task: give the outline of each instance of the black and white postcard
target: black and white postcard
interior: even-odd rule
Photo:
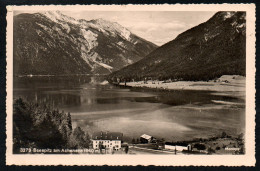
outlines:
[[[6,161],[8,165],[118,165],[201,166],[253,166],[255,162],[255,4],[199,4],[195,5],[119,5],[31,6],[7,6],[7,142]]]

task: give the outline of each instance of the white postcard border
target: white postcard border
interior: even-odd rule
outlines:
[[[64,6],[60,5],[36,6],[8,6],[7,11],[7,90],[6,111],[7,115],[6,122],[7,135],[6,144],[6,164],[9,165],[89,165],[137,165],[176,166],[218,166],[222,165],[227,166],[254,166],[256,161],[255,158],[255,96],[255,70],[255,39],[255,4],[185,4],[169,5],[166,4],[162,5],[72,5]],[[57,6],[60,11],[86,10],[91,11],[174,11],[246,11],[246,77],[246,119],[245,142],[246,155],[160,155],[90,155],[82,154],[72,155],[64,154],[60,155],[52,154],[12,154],[12,120],[13,98],[13,14],[14,11],[25,10],[39,11],[46,10],[57,10]]]

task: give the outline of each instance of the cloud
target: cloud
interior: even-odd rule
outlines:
[[[110,19],[115,22],[118,21],[119,17],[117,16],[115,16]]]
[[[187,23],[182,22],[178,21],[164,22],[166,23],[158,22],[146,22],[142,21],[144,22],[126,22],[121,24],[125,26],[128,28],[128,29],[139,36],[140,36],[146,39],[147,40],[152,42],[158,45],[161,45],[173,39],[180,33],[184,31],[188,28],[190,28],[190,25]]]
[[[185,28],[187,25],[186,23],[176,22],[178,21],[175,21],[171,22],[164,23],[154,22],[142,22],[128,23],[124,23],[125,26],[135,30],[145,31],[147,30],[164,29],[175,29],[177,30]]]

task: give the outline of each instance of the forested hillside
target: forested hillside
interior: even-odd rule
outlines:
[[[190,29],[182,33],[175,39],[158,48],[141,60],[109,75],[108,78],[110,81],[114,81],[118,78],[129,81],[133,79],[137,80],[141,80],[145,78],[149,78],[162,80],[166,79],[187,80],[208,80],[217,78],[223,75],[241,75],[245,76],[246,58],[246,12],[218,12],[206,22]]]
[[[14,101],[13,112],[13,153],[20,153],[22,148],[53,149],[69,148],[73,149],[80,148],[89,148],[90,142],[90,138],[87,132],[85,132],[79,127],[72,129],[71,117],[70,113],[65,113],[58,110],[51,109],[50,107],[45,104],[42,104],[27,102],[20,98]]]

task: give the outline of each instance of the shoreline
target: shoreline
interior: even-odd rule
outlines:
[[[14,75],[14,77],[22,78],[25,77],[31,78],[32,77],[64,77],[68,76],[66,77],[75,76],[105,76],[108,74],[60,74],[56,75],[52,74],[54,75],[48,74],[38,74],[36,75],[30,74],[26,75]]]
[[[215,94],[221,93],[226,95],[237,96],[241,96],[241,97],[245,96],[245,89],[246,77],[235,75],[225,75],[216,80],[204,81],[178,81],[174,82],[154,81],[150,80],[145,82],[143,81],[127,82],[113,83],[113,85],[116,85],[122,87],[149,89],[162,90],[170,91],[171,90],[185,90],[202,91],[206,91],[219,92]]]

